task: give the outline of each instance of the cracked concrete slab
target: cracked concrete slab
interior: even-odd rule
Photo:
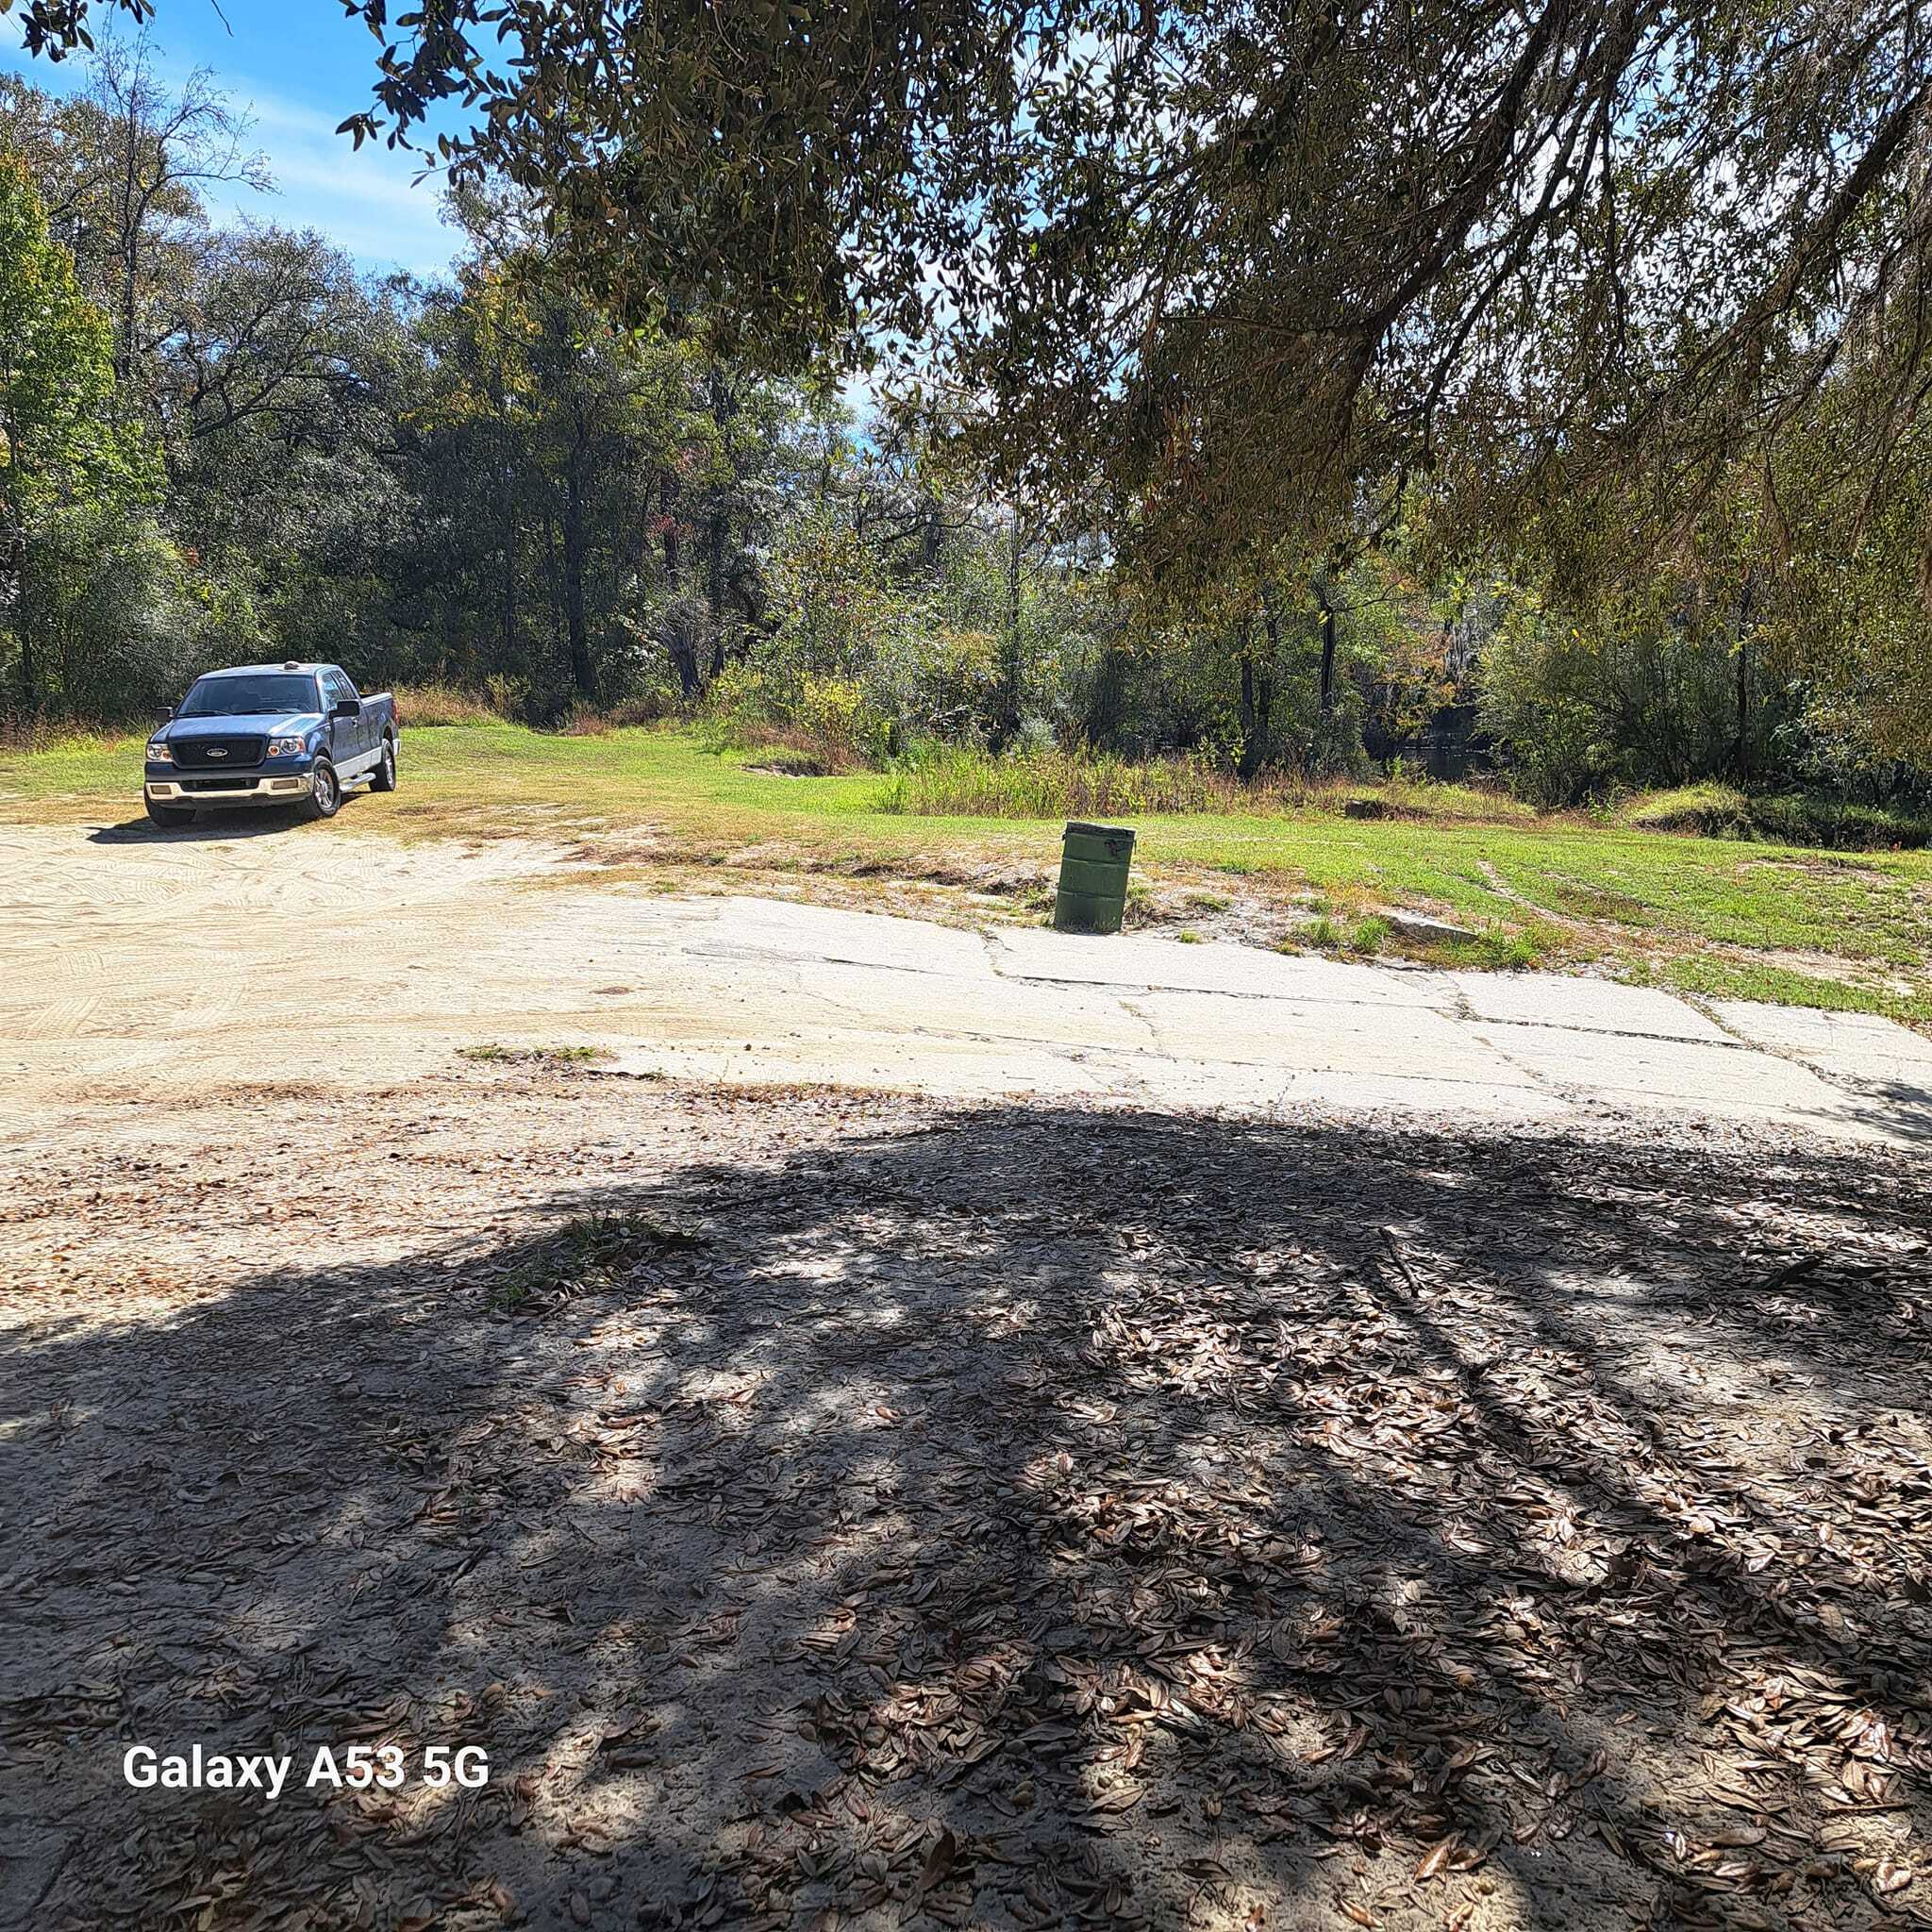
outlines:
[[[1163,991],[1137,995],[1131,1003],[1151,1021],[1161,1051],[1203,1059],[1253,1063],[1299,1071],[1424,1077],[1500,1087],[1532,1086],[1535,1080],[1484,1042],[1473,1027],[1428,1008],[1386,1009],[1330,1002],[1300,1002],[1287,996],[1259,1003],[1213,994]]]
[[[1880,1015],[1826,1012],[1813,1009],[1775,1008],[1739,1002],[1723,1002],[1714,1008],[1717,1018],[1731,1034],[1755,1045],[1799,1058],[1818,1067],[1878,1082],[1894,1082],[1919,1088],[1932,1100],[1932,1041]]]
[[[1659,990],[1544,974],[1457,973],[1449,976],[1456,995],[1471,1014],[1481,1020],[1723,1043],[1729,1038],[1720,1025],[1680,998]]]
[[[1533,1118],[1643,1108],[1932,1145],[1932,1041],[1884,1020],[1725,1003],[1711,1015],[1664,991],[1546,975],[1486,975],[1352,963],[1141,934],[1093,940],[1021,927],[978,932],[781,900],[672,897],[572,867],[551,847],[410,846],[329,836],[155,838],[9,826],[0,841],[0,1140],[40,1141],[101,1134],[113,1105],[137,1104],[160,1082],[203,1091],[291,1082],[358,1095],[449,1067],[466,1045],[597,1045],[620,1073],[743,1082],[838,1081],[972,1098],[1017,1092],[1270,1113],[1313,1107]]]
[[[983,953],[976,981],[961,975],[936,986],[928,975],[895,965],[857,965],[842,961],[821,960],[811,971],[805,986],[815,1005],[838,1007],[853,1022],[874,1028],[893,1028],[907,1033],[1065,1044],[1073,1041],[1087,1049],[1136,1052],[1158,1049],[1154,1024],[1123,999],[1087,989],[1042,983],[1007,990],[988,972]]]
[[[1472,1029],[1478,1037],[1557,1091],[1654,1104],[1676,1102],[1728,1114],[1746,1112],[1809,1118],[1829,1115],[1843,1095],[1808,1068],[1746,1048],[1556,1026],[1479,1023]]]
[[[1453,999],[1448,974],[1402,965],[1365,969],[1306,955],[1288,955],[1220,942],[1191,944],[1141,933],[1096,939],[1019,927],[989,935],[1001,971],[1008,977],[1140,989],[1387,1007],[1447,1006]]]
[[[887,968],[909,974],[979,977],[987,972],[986,943],[977,933],[924,922],[790,901],[734,896],[708,903],[716,911],[711,937],[697,950],[714,958],[783,958]],[[676,930],[691,901],[657,898],[648,903],[663,914],[667,929]]]

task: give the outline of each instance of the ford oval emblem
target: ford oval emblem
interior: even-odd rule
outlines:
[[[225,759],[229,754],[224,747],[210,747],[206,750],[206,757],[211,759]]]

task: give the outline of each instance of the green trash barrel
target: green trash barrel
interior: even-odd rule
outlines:
[[[1123,922],[1135,834],[1131,829],[1072,822],[1066,826],[1053,924],[1060,931],[1094,934],[1117,934]]]

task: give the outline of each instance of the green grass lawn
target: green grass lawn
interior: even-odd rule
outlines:
[[[1314,942],[1374,950],[1374,914],[1391,908],[1433,910],[1480,931],[1480,941],[1440,953],[1455,963],[1580,965],[1709,997],[1757,998],[1932,1017],[1932,852],[1850,855],[1659,833],[1568,815],[1542,819],[1353,820],[1320,805],[1267,815],[1194,814],[1137,819],[1139,866],[1155,885],[1208,887],[1282,905],[1297,894],[1320,923]],[[1058,860],[1058,822],[902,815],[880,809],[889,784],[875,774],[813,778],[757,770],[758,754],[708,754],[686,732],[648,728],[564,737],[497,723],[406,729],[403,787],[394,798],[352,800],[329,832],[378,831],[404,838],[524,833],[588,841],[647,824],[663,837],[666,858],[757,871],[942,878],[980,867],[1042,874]],[[0,821],[123,821],[140,817],[140,739],[77,741],[29,753],[0,754]]]

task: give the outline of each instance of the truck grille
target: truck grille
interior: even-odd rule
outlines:
[[[260,763],[265,750],[265,739],[258,736],[182,739],[169,741],[174,762],[182,768],[213,770],[253,767]]]

